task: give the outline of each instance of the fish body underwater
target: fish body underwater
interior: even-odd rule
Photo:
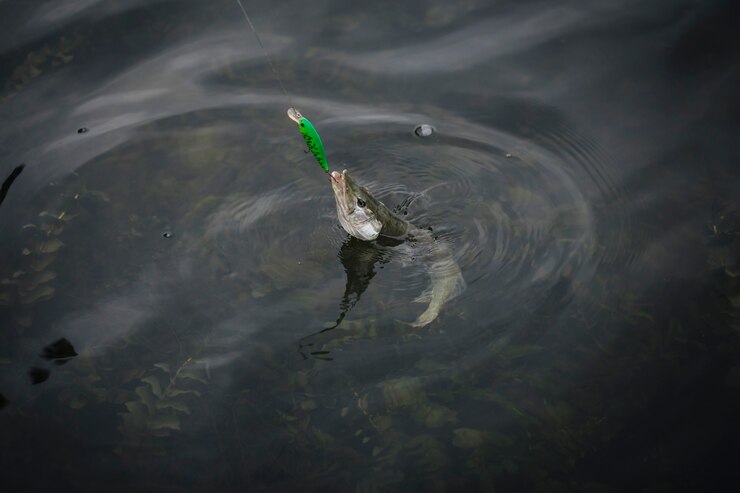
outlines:
[[[451,248],[443,241],[435,239],[429,230],[419,228],[399,217],[378,200],[364,187],[360,186],[345,169],[342,173],[335,171],[331,172],[330,179],[335,198],[339,222],[347,233],[356,238],[366,241],[376,240],[381,235],[403,241],[410,241],[416,245],[422,253],[418,256],[425,261],[432,284],[414,301],[421,303],[429,303],[426,309],[410,326],[423,327],[436,319],[444,303],[460,294],[466,286],[459,267],[453,258]]]

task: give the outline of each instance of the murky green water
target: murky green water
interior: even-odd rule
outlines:
[[[0,179],[4,181],[0,205],[0,458],[4,483],[14,491],[317,491],[708,491],[736,479],[740,369],[740,174],[738,170],[736,7],[732,2],[486,2],[244,2],[290,95],[285,97],[235,1],[44,1],[0,3]],[[451,247],[468,287],[422,330],[408,326],[425,308],[414,301],[430,283],[418,245],[351,240],[337,223],[332,189],[284,111],[293,104],[309,117],[323,137],[331,169],[347,169],[376,196]],[[421,139],[413,131],[420,123],[433,126],[433,135]]]

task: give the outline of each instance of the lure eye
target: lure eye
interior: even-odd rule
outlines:
[[[357,201],[357,205],[364,208],[366,205],[366,203],[360,198],[358,198]]]

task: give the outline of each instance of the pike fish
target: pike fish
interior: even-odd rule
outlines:
[[[336,171],[330,172],[330,179],[335,198],[338,218],[343,229],[353,237],[366,241],[376,240],[379,236],[388,237],[396,240],[412,242],[419,250],[418,258],[425,262],[431,281],[430,285],[415,301],[421,303],[429,303],[426,309],[410,326],[423,327],[437,318],[444,303],[460,294],[467,287],[459,267],[453,257],[450,247],[443,241],[435,239],[429,230],[419,228],[395,214],[379,200],[375,199],[368,190],[360,185],[345,170],[340,173]]]

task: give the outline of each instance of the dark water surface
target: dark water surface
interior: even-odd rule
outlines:
[[[0,302],[0,484],[8,491],[440,491],[732,491],[740,453],[740,200],[738,3],[730,1],[562,1],[244,2],[291,97],[285,97],[235,1],[0,0]],[[324,139],[331,169],[347,168],[379,198],[450,246],[468,287],[421,330],[408,326],[425,308],[413,301],[430,283],[416,245],[351,240],[338,225],[330,185],[284,112],[293,104],[312,120]],[[436,131],[421,139],[413,131],[422,123]]]

